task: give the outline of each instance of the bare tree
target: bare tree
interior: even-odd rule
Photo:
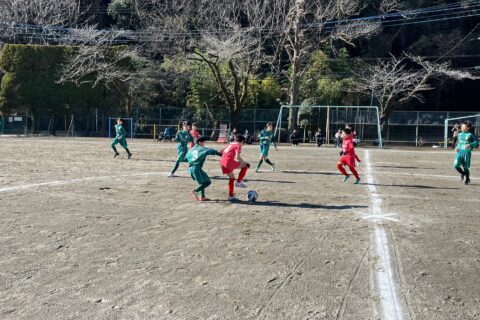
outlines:
[[[145,84],[148,78],[147,73],[149,69],[148,61],[140,57],[137,51],[133,49],[91,46],[82,46],[73,52],[64,65],[58,82],[63,83],[70,82],[74,83],[78,86],[85,84],[91,85],[92,87],[103,86],[117,94],[123,102],[126,115],[130,115],[132,111],[134,103],[144,92]]]
[[[154,0],[138,1],[138,15],[153,37],[151,50],[158,51],[168,54],[185,54],[189,59],[206,64],[218,86],[230,114],[231,126],[236,121],[239,113],[245,104],[248,94],[249,82],[252,77],[267,60],[264,49],[264,44],[273,26],[277,23],[272,12],[277,8],[274,0],[181,0],[175,1]],[[174,44],[176,51],[172,51],[172,46],[168,44]]]
[[[280,28],[281,32],[277,42],[277,55],[281,64],[289,68],[283,68],[283,73],[289,81],[288,95],[290,105],[297,105],[301,104],[300,86],[305,73],[310,55],[314,50],[334,41],[339,40],[352,45],[354,40],[360,37],[370,37],[381,29],[381,22],[369,22],[357,20],[347,20],[350,18],[359,15],[366,5],[366,1],[358,0],[277,0],[277,11],[280,16],[276,18],[281,22]],[[289,116],[289,130],[297,128],[298,108],[291,108]],[[388,6],[384,5],[384,9],[394,7],[395,0],[388,0]],[[284,63],[285,57],[284,52],[289,63]]]
[[[54,0],[0,0],[0,36],[11,41],[20,41],[30,43],[47,43],[57,34],[63,31],[60,28],[68,26],[77,25],[82,14],[79,0],[64,0],[60,1]]]
[[[376,64],[366,64],[357,71],[356,81],[351,91],[368,94],[378,102],[381,114],[380,117],[383,135],[385,134],[387,126],[388,120],[392,113],[403,104],[413,99],[422,102],[426,101],[422,93],[435,89],[429,81],[433,78],[442,77],[448,77],[458,80],[464,80],[466,79],[475,80],[479,78],[468,72],[451,69],[449,62],[440,63],[427,61],[420,57],[406,54],[399,58],[393,56],[389,59],[380,61]],[[417,65],[412,68],[412,63]]]

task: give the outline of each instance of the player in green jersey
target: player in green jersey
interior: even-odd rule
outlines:
[[[189,122],[184,121],[182,125],[184,130],[181,130],[176,134],[175,141],[178,142],[177,151],[178,157],[174,167],[169,176],[170,177],[175,177],[175,173],[179,166],[183,162],[188,162],[187,159],[188,147],[189,143],[194,141],[192,137],[189,132],[191,126]]]
[[[260,132],[259,137],[260,148],[261,158],[259,162],[255,171],[255,172],[259,172],[260,167],[264,161],[271,166],[273,172],[274,170],[275,172],[275,165],[269,159],[269,149],[271,144],[273,144],[276,150],[278,151],[275,141],[274,140],[273,125],[270,121],[270,123],[267,123],[266,128]]]
[[[189,171],[191,175],[192,179],[198,183],[198,187],[191,192],[197,201],[206,201],[210,200],[205,197],[205,190],[211,183],[210,179],[203,169],[204,164],[208,155],[213,155],[222,156],[221,153],[213,149],[205,148],[206,137],[201,137],[196,141],[196,145],[187,153],[187,157],[189,165]]]
[[[471,158],[472,150],[479,145],[478,139],[471,133],[470,133],[472,125],[471,125],[470,121],[467,121],[463,123],[462,122],[461,131],[458,135],[457,144],[456,150],[457,152],[454,165],[456,170],[460,173],[462,182],[464,179],[466,185],[470,184],[470,170]]]
[[[133,154],[129,151],[126,139],[127,135],[127,132],[123,126],[123,121],[121,118],[117,118],[117,125],[115,125],[115,128],[116,136],[111,145],[111,146],[115,153],[113,158],[115,158],[120,155],[119,154],[116,148],[116,145],[119,144],[124,148],[127,153],[129,160]]]

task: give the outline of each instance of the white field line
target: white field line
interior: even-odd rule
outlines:
[[[375,272],[377,289],[380,297],[380,304],[377,308],[381,319],[396,320],[404,320],[401,302],[398,297],[396,283],[389,248],[387,235],[385,231],[379,223],[384,215],[381,208],[382,203],[382,199],[375,185],[375,181],[373,177],[369,155],[369,151],[365,149],[365,156],[364,161],[366,169],[365,173],[371,200],[371,213],[370,218],[374,218],[373,220],[375,224],[374,237],[376,250],[379,260],[379,265]]]
[[[129,174],[123,175],[107,176],[91,177],[75,179],[59,181],[53,181],[40,183],[28,184],[25,185],[0,188],[0,193],[12,192],[15,191],[29,189],[46,186],[55,186],[75,184],[80,183],[94,181],[110,180],[114,180],[120,178],[136,177],[147,176],[165,176],[171,172],[146,172],[148,173]],[[185,174],[188,172],[177,172],[180,173]]]

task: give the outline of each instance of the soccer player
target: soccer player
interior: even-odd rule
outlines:
[[[188,159],[189,167],[189,171],[191,175],[192,179],[198,183],[198,187],[191,191],[196,200],[201,202],[210,200],[205,197],[205,190],[211,183],[210,179],[203,169],[204,164],[208,155],[213,155],[222,156],[222,154],[216,150],[212,149],[205,148],[205,143],[208,139],[204,137],[201,137],[196,141],[196,145],[187,153],[186,158]]]
[[[178,158],[173,169],[168,177],[175,177],[175,173],[179,166],[183,162],[187,162],[188,144],[193,141],[193,137],[189,134],[190,127],[190,123],[186,121],[182,122],[183,130],[181,130],[176,134],[175,141],[178,142],[177,150]]]
[[[119,154],[116,148],[116,145],[119,144],[124,148],[127,153],[128,157],[128,159],[130,159],[132,155],[128,148],[127,142],[126,140],[127,132],[123,126],[123,122],[122,118],[117,118],[117,125],[115,125],[115,128],[116,136],[111,145],[111,146],[115,153],[113,158],[115,158],[120,155]]]
[[[201,135],[197,128],[197,124],[196,123],[192,123],[192,128],[189,132],[193,139],[193,142],[190,142],[189,147],[192,148],[193,148],[195,143],[194,143],[197,139],[201,137]]]
[[[229,178],[228,190],[229,194],[228,201],[235,201],[239,200],[235,197],[234,187],[244,188],[248,187],[243,181],[247,173],[247,171],[250,166],[247,162],[242,159],[241,155],[241,151],[242,145],[244,145],[246,141],[245,137],[241,135],[235,136],[235,141],[231,142],[230,145],[225,148],[222,153],[221,163],[221,167],[223,174],[226,174]],[[239,176],[238,177],[237,182],[235,182],[235,176],[233,172],[236,168],[240,168]]]
[[[260,132],[259,136],[260,148],[261,158],[259,162],[255,171],[255,172],[259,172],[260,167],[264,161],[271,166],[272,171],[275,171],[275,164],[270,161],[268,156],[269,154],[269,149],[271,144],[273,144],[276,150],[278,151],[276,144],[274,140],[273,128],[273,124],[271,122],[267,123],[266,128]]]
[[[456,149],[457,153],[454,165],[456,170],[460,173],[461,177],[461,181],[465,181],[465,185],[470,184],[470,171],[469,171],[471,160],[471,154],[473,149],[479,145],[478,139],[470,132],[471,128],[471,124],[470,121],[465,121],[467,122],[462,123],[460,131],[462,131],[458,135],[457,145]]]
[[[323,143],[323,133],[321,129],[319,128],[317,132],[315,134],[315,139],[317,147],[321,147]]]
[[[345,128],[342,132],[342,150],[340,153],[341,157],[337,165],[337,167],[340,171],[345,177],[343,182],[346,182],[350,177],[343,166],[348,166],[350,170],[356,179],[354,184],[360,184],[360,178],[355,168],[355,164],[356,156],[354,148],[352,132],[350,128]]]
[[[292,146],[297,146],[298,148],[299,140],[300,140],[297,130],[294,130],[292,134],[290,136],[290,140],[292,144]]]

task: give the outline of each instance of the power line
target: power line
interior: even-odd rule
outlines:
[[[388,18],[395,18],[409,21],[417,19],[437,17],[440,15],[434,15],[427,17],[419,17],[420,14],[436,12],[447,12],[442,15],[469,13],[480,6],[480,1],[471,0],[466,2],[473,5],[465,9],[464,3],[460,3],[433,7],[424,8],[420,9],[387,14],[366,17],[358,18],[353,18],[341,20],[325,21],[327,22],[305,24],[304,27],[308,27],[336,25],[344,23],[348,23],[360,21],[384,20]],[[169,32],[163,34],[174,35],[190,35],[200,33],[208,33],[229,34],[237,31],[221,29],[212,29],[208,30],[193,30],[186,32]],[[133,35],[151,35],[152,33],[145,31],[121,30],[111,30],[97,30],[97,32],[123,32],[130,33]],[[44,26],[17,23],[16,25],[20,28],[43,29],[46,27]],[[279,31],[275,28],[251,28],[244,31],[244,32],[267,31]],[[60,26],[48,26],[48,29],[55,30],[59,30],[63,31],[73,29]],[[392,23],[396,22],[396,20],[388,20],[383,22],[387,27]],[[456,12],[448,13],[447,11],[453,11],[456,10],[463,10],[460,12]],[[414,18],[408,18],[408,16],[414,16]],[[359,26],[363,26],[360,23]]]
[[[107,42],[114,43],[143,42],[159,42],[171,39],[171,35],[191,35],[200,34],[201,30],[193,32],[173,33],[154,33],[146,31],[116,30],[108,29],[110,30],[91,30],[103,35],[108,34],[118,37],[124,37],[128,39],[112,39]],[[463,11],[454,13],[445,13],[427,17],[421,17],[411,18],[415,21],[406,20],[396,24],[395,21],[385,21],[381,23],[384,28],[389,27],[401,26],[452,20],[475,17],[480,15],[479,9],[467,9]],[[42,39],[46,40],[59,41],[58,36],[62,36],[62,34],[58,35],[52,34],[46,36],[34,31],[39,30],[45,32],[59,31],[67,33],[84,32],[84,29],[72,28],[53,26],[45,26],[26,24],[18,24],[13,26],[6,24],[2,25],[6,28],[21,30],[26,30],[19,36],[29,37],[33,39]],[[229,34],[233,31],[216,29],[208,31],[213,34]],[[334,30],[335,26],[323,28],[323,32],[330,32]],[[351,25],[352,28],[364,27],[366,24],[359,23]],[[361,19],[371,19],[379,16],[374,16]],[[254,32],[255,30],[246,30],[243,32]],[[329,24],[334,22],[327,22],[323,25]],[[458,15],[445,17],[452,14]],[[351,19],[351,21],[355,21],[359,19]],[[83,41],[86,39],[76,38]],[[73,37],[76,35],[72,34],[69,36]],[[0,23],[0,31],[2,26]],[[419,20],[420,19],[428,19],[426,20]]]

